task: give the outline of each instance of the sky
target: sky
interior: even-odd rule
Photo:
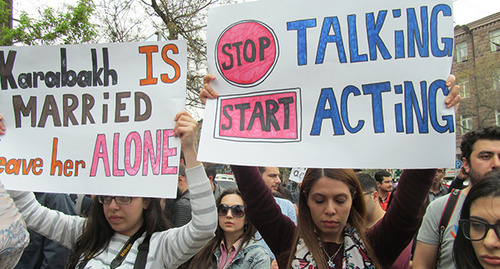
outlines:
[[[454,0],[454,7],[453,5],[454,13],[454,20],[457,25],[463,25],[495,13],[500,12],[500,0]]]
[[[500,12],[500,0],[453,0],[454,10],[454,19],[456,24],[459,25],[467,24],[468,23],[495,13]],[[35,6],[36,7],[41,5],[41,4],[53,6],[54,5],[61,5],[62,3],[66,3],[73,4],[77,2],[76,0],[61,0],[57,1],[51,0],[14,0],[14,12],[21,10],[25,10],[26,12],[30,13],[36,10]]]

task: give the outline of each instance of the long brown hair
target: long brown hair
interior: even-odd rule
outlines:
[[[365,213],[366,211],[362,189],[354,173],[351,169],[329,169],[309,168],[303,178],[299,195],[299,201],[298,206],[299,210],[297,227],[292,247],[289,254],[288,264],[287,268],[291,268],[291,264],[295,257],[295,253],[299,238],[303,239],[309,250],[314,258],[318,269],[328,269],[327,261],[320,247],[318,236],[315,232],[317,228],[314,223],[308,203],[308,197],[312,187],[320,178],[325,177],[334,180],[338,180],[346,184],[350,191],[352,199],[352,204],[347,222],[349,224],[356,229],[365,245],[372,261],[378,266],[378,262],[373,252],[366,239],[365,230]]]
[[[73,251],[69,259],[67,267],[72,269],[76,267],[83,257],[88,256],[92,253],[97,256],[99,251],[104,251],[107,247],[111,239],[115,232],[108,223],[104,214],[103,206],[95,196],[90,209],[88,218],[85,222],[82,233],[78,238],[74,246]],[[160,199],[154,198],[141,198],[144,200],[149,202],[147,209],[143,210],[143,224],[146,229],[146,236],[150,235],[154,232],[168,230],[171,226],[161,208]]]
[[[190,269],[203,268],[211,268],[216,266],[217,264],[214,254],[224,239],[224,232],[218,223],[214,238],[211,239],[199,253],[195,256],[191,262],[189,267]],[[242,246],[249,241],[255,237],[256,230],[249,220],[245,215],[244,217],[247,222],[247,225],[245,225],[244,231],[240,238],[242,238]],[[235,194],[241,197],[241,192],[237,189],[233,188],[225,190],[217,199],[216,202],[216,206],[220,205],[223,197],[231,194]]]

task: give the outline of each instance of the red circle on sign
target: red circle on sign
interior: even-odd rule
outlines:
[[[249,20],[235,23],[227,28],[219,37],[216,48],[216,62],[219,73],[231,84],[241,87],[252,87],[261,83],[271,72],[276,63],[279,52],[276,37],[274,33],[268,26],[261,22],[257,21],[247,21]]]

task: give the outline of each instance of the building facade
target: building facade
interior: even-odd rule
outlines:
[[[462,135],[468,131],[487,126],[496,125],[500,126],[500,12],[499,12],[470,23],[465,25],[459,25],[455,26],[455,53],[452,68],[452,74],[456,74],[457,82],[461,87],[461,94],[462,100],[456,117],[457,151],[457,157],[459,157],[460,151],[459,147]]]

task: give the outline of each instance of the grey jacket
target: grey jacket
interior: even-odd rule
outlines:
[[[261,268],[266,269],[270,268],[271,261],[269,256],[267,252],[264,247],[255,240],[252,239],[246,243],[229,264],[226,268],[231,269],[246,269],[250,268],[261,269]],[[221,252],[219,247],[214,254],[217,260],[219,264]],[[218,265],[214,268],[218,268]]]

